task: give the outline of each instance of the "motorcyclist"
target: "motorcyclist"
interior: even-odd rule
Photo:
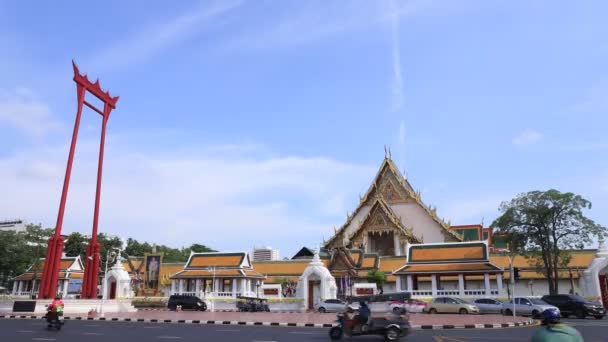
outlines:
[[[56,296],[54,300],[51,303],[48,308],[48,311],[52,312],[57,314],[57,318],[59,319],[63,316],[64,304],[60,296]]]
[[[584,340],[579,332],[575,329],[560,322],[560,312],[554,309],[547,309],[542,314],[543,319],[541,326],[535,333],[532,339],[532,342],[583,342]]]
[[[367,323],[371,313],[369,308],[367,304],[363,301],[360,301],[359,304],[358,314],[354,317],[354,327],[352,328],[360,327],[365,324]]]

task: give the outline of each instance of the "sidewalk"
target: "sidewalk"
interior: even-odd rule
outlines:
[[[331,313],[273,313],[261,312],[257,313],[235,312],[201,312],[183,311],[179,312],[163,311],[141,311],[132,313],[106,313],[103,318],[98,316],[92,319],[99,320],[130,321],[176,323],[215,324],[248,325],[304,326],[309,327],[329,327],[336,320],[336,315]],[[514,318],[509,316],[495,315],[444,315],[410,314],[410,323],[413,328],[430,329],[471,328],[497,328],[532,324],[532,319],[524,317]],[[17,316],[14,318],[28,318],[41,316],[31,316],[31,313],[0,313],[0,318],[12,318],[9,316]],[[66,319],[88,319],[87,314],[66,314]]]

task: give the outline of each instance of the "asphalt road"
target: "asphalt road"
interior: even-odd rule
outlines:
[[[46,341],[85,342],[108,341],[114,342],[179,341],[271,342],[285,341],[289,342],[312,341],[329,341],[328,329],[276,327],[261,327],[217,325],[163,324],[123,322],[68,321],[61,331],[47,330],[45,322],[41,320],[16,320],[0,319],[0,341],[20,342],[25,341]],[[536,327],[529,328],[482,329],[432,330],[414,330],[405,341],[460,342],[505,341],[529,341]],[[606,333],[608,329],[608,318],[601,321],[590,319],[588,320],[566,320],[583,333],[586,342],[606,341]],[[365,336],[351,339],[353,341],[383,341],[380,337]]]

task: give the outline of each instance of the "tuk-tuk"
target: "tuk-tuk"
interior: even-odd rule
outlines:
[[[263,298],[238,296],[236,305],[238,311],[243,312],[270,312],[267,299]]]

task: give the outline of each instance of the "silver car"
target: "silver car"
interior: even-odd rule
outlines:
[[[321,313],[330,312],[342,312],[346,310],[347,304],[337,299],[328,299],[323,301],[316,304],[315,307],[316,310]]]
[[[514,297],[516,314],[526,316],[539,317],[545,310],[549,309],[553,309],[559,312],[558,308],[545,302],[542,300],[537,298],[523,297]],[[503,303],[503,314],[508,316],[513,314],[513,300]]]
[[[488,298],[485,298],[481,299],[475,299],[474,304],[478,307],[481,314],[501,314],[503,309],[503,304],[501,301],[494,299]]]

